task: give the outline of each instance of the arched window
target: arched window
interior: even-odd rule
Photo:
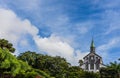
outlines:
[[[94,63],[92,61],[90,64],[90,69],[94,69]]]
[[[85,67],[86,70],[88,70],[88,62],[86,62]]]
[[[100,59],[98,59],[96,63],[96,69],[99,69],[100,67]]]
[[[94,69],[94,56],[91,56],[90,59],[90,69]]]

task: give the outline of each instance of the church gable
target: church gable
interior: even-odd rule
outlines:
[[[102,58],[102,57],[97,54],[96,55],[95,48],[94,41],[92,40],[90,48],[90,53],[83,58],[84,60],[83,64],[84,63],[81,67],[82,68],[86,71],[91,71],[95,72],[99,71],[100,67],[103,65]]]
[[[84,59],[89,56],[95,56],[101,58],[102,58],[102,57],[95,53],[90,53],[88,54],[84,57],[82,58]]]

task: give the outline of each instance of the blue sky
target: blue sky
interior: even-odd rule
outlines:
[[[120,17],[120,1],[118,0],[111,1],[107,0],[91,0],[93,1],[87,0],[11,0],[0,0],[0,31],[0,37],[3,38],[7,39],[15,45],[13,46],[17,49],[16,50],[15,54],[19,55],[18,54],[28,50],[35,51],[37,52],[54,56],[58,55],[67,59],[67,61],[74,65],[77,65],[78,60],[83,58],[88,52],[89,54],[89,49],[92,37],[94,38],[94,40],[96,48],[96,52],[103,57],[103,62],[107,65],[110,61],[114,61],[120,58],[120,21],[119,23]]]

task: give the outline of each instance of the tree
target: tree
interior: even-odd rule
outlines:
[[[14,53],[15,49],[15,47],[14,49],[12,43],[9,43],[8,40],[2,39],[0,39],[0,46],[2,49],[6,49],[7,48],[10,52]]]
[[[45,62],[46,68],[46,70],[47,68],[49,72],[50,70],[50,75],[55,76],[57,78],[63,78],[65,74],[65,73],[69,67],[69,63],[63,58],[59,57],[61,56],[57,56],[55,57],[51,57],[47,58]]]
[[[83,60],[79,60],[79,66],[82,66],[83,64]]]
[[[120,63],[117,63],[116,61],[114,62],[112,64],[112,61],[108,67],[109,68],[114,69],[115,72],[116,70],[116,76],[119,78],[120,78]]]
[[[31,70],[30,66],[27,64],[23,62],[16,59],[16,57],[11,54],[8,49],[1,49],[0,47],[0,75],[1,73],[3,77],[5,75],[3,74],[8,74],[15,77],[16,75],[21,74],[25,74],[26,71]]]
[[[26,62],[30,65],[34,67],[35,65],[35,61],[37,58],[37,54],[35,52],[27,51],[25,53],[21,53],[17,58],[24,61],[25,62]]]
[[[83,75],[83,70],[78,66],[73,66],[69,67],[69,68],[66,73],[66,77],[64,78],[84,78],[82,77]]]
[[[66,60],[65,58],[61,58],[60,56],[53,57],[46,55],[38,54],[34,52],[28,51],[24,53],[21,53],[18,57],[18,59],[22,60],[26,62],[34,68],[37,69],[44,71],[54,77],[58,78],[62,78],[64,76],[64,72],[67,71],[68,67],[69,69],[69,64]]]
[[[115,61],[116,62],[112,62],[105,68],[101,68],[100,71],[101,77],[104,78],[108,77],[111,78],[120,78],[120,63],[118,63]]]
[[[120,57],[118,60],[120,61]]]
[[[84,71],[84,74],[83,72],[82,78],[100,78],[99,73],[90,72]]]
[[[50,78],[50,76],[44,72],[42,71],[36,71],[35,69],[31,68],[32,67],[28,65],[28,63],[22,61],[17,59],[15,56],[10,53],[8,49],[1,49],[0,47],[0,78],[5,78],[3,77],[8,76],[8,78],[35,78],[36,76],[40,78],[40,77],[45,78]]]

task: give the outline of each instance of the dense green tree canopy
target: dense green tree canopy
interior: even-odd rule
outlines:
[[[0,48],[0,76],[2,76],[2,78],[4,78],[5,75],[9,75],[16,78],[35,78],[35,76],[40,76],[44,78],[45,76],[45,78],[49,78],[51,77],[44,72],[40,70],[37,70],[30,67],[32,66],[30,66],[25,62],[24,62],[21,60],[16,59],[16,57],[10,53],[8,49],[4,49]]]
[[[28,52],[22,53],[18,56],[18,59],[20,59],[26,62],[34,68],[39,69],[45,71],[45,72],[50,74],[51,76],[55,76],[56,77],[61,74],[62,74],[68,69],[69,65],[69,64],[65,59],[58,56],[54,57],[49,56],[47,55],[37,54],[34,52],[26,51]]]
[[[31,69],[29,65],[26,63],[16,59],[12,54],[10,54],[9,50],[5,49],[1,49],[0,47],[0,72],[4,74],[4,73],[8,73],[12,75],[13,76],[17,76],[15,75],[22,73],[20,74],[24,74],[26,71]]]
[[[112,62],[105,68],[101,68],[100,71],[101,77],[106,78],[106,77],[113,78],[120,78],[120,63],[118,63],[115,61],[116,62]]]
[[[7,48],[9,51],[13,53],[15,50],[15,48],[13,48],[13,44],[8,42],[8,40],[2,39],[0,39],[0,47],[3,49]]]

